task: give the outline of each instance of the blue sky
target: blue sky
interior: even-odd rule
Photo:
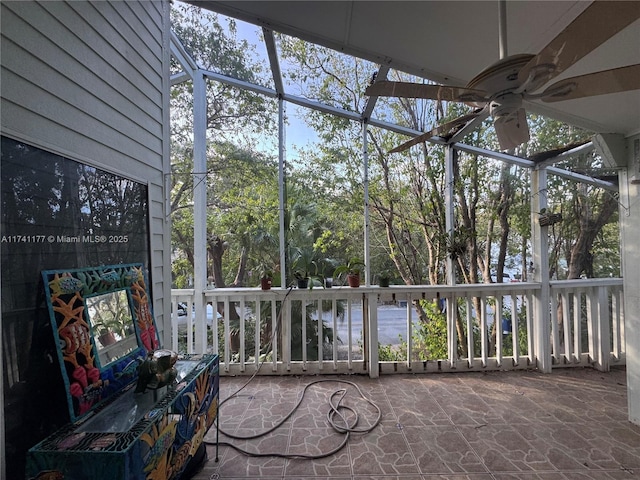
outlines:
[[[308,143],[317,141],[318,138],[313,129],[309,128],[301,118],[301,113],[302,107],[289,103],[285,103],[285,114],[287,119],[286,132],[286,148],[289,161],[297,156],[294,148],[305,147]],[[236,20],[237,32],[238,39],[246,40],[251,44],[255,45],[256,51],[261,59],[268,63],[265,45],[260,39],[261,27],[238,20]]]

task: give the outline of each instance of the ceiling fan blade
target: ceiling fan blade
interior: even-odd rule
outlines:
[[[379,81],[367,87],[365,94],[369,96],[383,96],[407,98],[421,98],[434,100],[468,102],[481,102],[488,101],[489,97],[488,93],[481,90],[477,90],[460,87],[403,82],[383,81]]]
[[[586,97],[636,90],[640,89],[640,64],[638,64],[574,77],[559,81],[547,88],[543,93],[542,101],[546,102],[555,102]]]
[[[529,130],[526,118],[526,113],[524,108],[519,108],[515,114],[495,119],[494,125],[500,146],[501,150],[508,150],[517,146],[529,140]]]
[[[565,146],[545,151],[535,153],[530,155],[529,159],[537,163],[548,160],[548,159],[555,158],[564,153],[570,150],[576,149],[585,145],[589,144],[593,145],[591,141],[573,142]]]
[[[408,149],[413,146],[426,141],[435,136],[439,136],[448,133],[456,127],[467,124],[470,121],[483,114],[488,109],[479,109],[474,112],[466,115],[461,116],[451,121],[434,128],[431,130],[412,139],[389,151],[389,153],[397,153]]]
[[[640,17],[640,2],[634,1],[595,1],[559,34],[520,70],[518,77],[522,84],[528,82],[527,91],[533,91],[561,73],[636,20]]]

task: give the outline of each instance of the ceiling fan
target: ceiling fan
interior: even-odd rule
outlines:
[[[640,1],[595,1],[536,55],[526,54],[506,55],[506,0],[500,0],[500,60],[477,75],[465,87],[388,81],[382,80],[372,83],[364,93],[369,96],[382,96],[462,102],[476,108],[473,112],[439,126],[395,148],[389,152],[398,152],[436,136],[449,137],[463,129],[472,128],[491,115],[501,150],[511,149],[529,140],[529,130],[523,103],[529,100],[540,99],[545,102],[553,102],[640,89],[640,64],[626,66],[565,79],[552,84],[541,92],[536,91],[640,17]]]

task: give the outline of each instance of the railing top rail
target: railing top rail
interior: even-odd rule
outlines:
[[[561,280],[555,280],[550,282],[551,288],[586,288],[593,287],[616,286],[623,287],[623,279],[615,277],[616,278],[591,278],[583,279]]]
[[[293,288],[290,293],[293,297],[310,295],[318,297],[351,296],[363,294],[411,294],[427,292],[434,296],[463,291],[466,295],[474,293],[488,293],[501,291],[512,292],[520,292],[540,289],[540,284],[533,282],[505,282],[503,283],[460,284],[454,286],[444,285],[392,285],[388,287],[381,287],[374,285],[355,288],[347,286],[335,286],[327,289],[319,286],[309,289],[301,289]],[[289,288],[275,287],[269,290],[262,290],[258,287],[226,287],[205,290],[203,294],[207,297],[224,296],[243,296],[252,295],[282,297],[287,294]],[[563,288],[584,288],[604,286],[623,286],[623,278],[590,278],[588,279],[554,280],[549,283],[553,289]],[[194,289],[171,289],[172,296],[187,296],[196,294]]]
[[[293,288],[289,294],[292,299],[303,297],[326,298],[352,298],[360,296],[376,294],[384,297],[409,295],[414,296],[422,295],[429,298],[434,298],[451,294],[455,294],[459,296],[473,296],[473,294],[481,294],[488,295],[501,293],[506,294],[531,291],[540,289],[540,284],[531,282],[512,282],[508,283],[462,284],[454,286],[440,285],[392,285],[388,287],[380,287],[376,285],[354,288],[347,286],[334,286],[330,288],[316,287],[309,289],[301,289]],[[203,293],[206,298],[213,298],[221,296],[235,298],[252,296],[256,297],[281,299],[289,293],[289,288],[274,287],[269,290],[262,290],[258,287],[236,287],[228,288],[207,289]],[[172,294],[174,295],[184,290],[172,290]]]
[[[172,296],[185,296],[192,295],[195,293],[195,289],[171,289],[171,292]]]

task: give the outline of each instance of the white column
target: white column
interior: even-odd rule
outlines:
[[[541,287],[534,296],[533,305],[533,343],[535,356],[539,370],[545,373],[550,373],[552,369],[550,341],[550,320],[549,307],[550,297],[548,245],[548,226],[540,226],[539,219],[539,213],[547,208],[547,173],[546,168],[534,168],[531,172],[531,238],[533,254],[533,281],[540,283]]]
[[[196,71],[193,80],[194,145],[193,150],[193,183],[194,219],[194,287],[195,325],[195,353],[204,353],[206,346],[206,311],[203,292],[207,283],[206,274],[207,259],[206,238],[207,175],[206,138],[207,108],[205,79],[201,71]],[[214,320],[216,310],[214,305]]]
[[[367,344],[366,353],[367,353],[368,367],[370,378],[377,378],[379,374],[378,333],[377,308],[377,294],[373,293],[364,296],[363,309],[367,309],[366,319],[368,323],[365,332]],[[371,286],[369,222],[369,189],[368,146],[368,127],[367,122],[362,121],[362,131],[364,183],[364,250],[365,272],[365,286]]]
[[[371,283],[370,255],[369,208],[369,176],[368,153],[368,142],[367,135],[368,129],[366,120],[362,124],[363,166],[364,205],[364,257],[363,259],[365,263],[365,285],[370,287]]]
[[[280,94],[278,100],[278,140],[279,162],[279,240],[280,252],[281,284],[282,288],[287,288],[286,279],[286,249],[285,222],[286,195],[285,174],[286,146],[285,113],[285,102]],[[274,359],[273,370],[277,371],[278,348],[280,348],[282,362],[288,372],[291,368],[291,301],[282,302],[280,306],[280,329],[277,336],[274,336],[272,354]],[[272,314],[272,323],[277,326],[277,318],[275,303],[273,303]]]
[[[457,156],[457,152],[452,146],[447,145],[445,152],[445,224],[447,237],[451,243],[454,239],[455,216],[454,213],[454,164]],[[457,332],[456,328],[457,300],[454,294],[449,294],[446,300],[447,302],[446,317],[447,315],[448,349],[448,357],[452,368],[455,367],[458,355],[457,350]],[[447,285],[454,286],[456,283],[456,277],[454,260],[449,253],[446,259],[446,273]]]
[[[640,228],[640,135],[628,140],[627,147],[627,168],[620,171],[619,181],[620,191],[620,222],[622,262],[622,273],[624,285],[624,319],[625,323],[627,388],[629,420],[640,426],[640,267],[640,250],[639,246]]]
[[[285,204],[286,200],[285,181],[286,140],[286,135],[284,119],[284,108],[285,106],[283,98],[279,95],[278,102],[278,141],[279,163],[278,185],[279,191],[279,238],[280,258],[281,284],[282,288],[286,288],[286,255],[285,251],[286,247],[285,228]]]

